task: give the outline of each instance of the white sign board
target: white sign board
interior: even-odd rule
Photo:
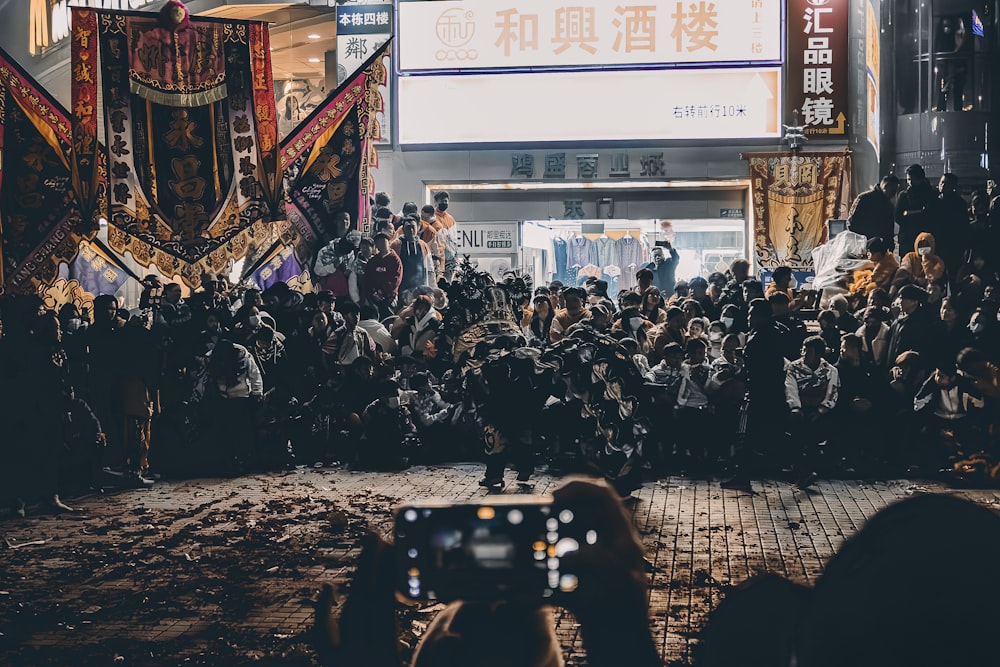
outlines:
[[[516,254],[519,248],[518,227],[517,222],[504,222],[472,223],[458,222],[457,227],[456,238],[458,256],[467,255],[473,256],[486,255],[509,255]]]
[[[519,143],[532,142],[769,138],[780,136],[780,68],[749,68],[745,69],[608,71],[424,76],[404,76],[399,78],[399,139],[401,144]],[[646,97],[647,103],[630,102]],[[427,104],[428,99],[442,102]]]
[[[569,5],[561,0],[433,0],[399,2],[400,71],[548,67],[589,67],[659,64],[752,63],[781,62],[782,0],[700,0],[696,2],[669,0],[646,0],[640,4],[592,1]]]

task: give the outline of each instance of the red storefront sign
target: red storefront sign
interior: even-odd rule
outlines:
[[[804,126],[805,136],[819,138],[845,138],[848,106],[848,38],[849,0],[789,0],[787,21],[788,36],[786,116],[788,124]],[[799,112],[796,120],[793,111]]]

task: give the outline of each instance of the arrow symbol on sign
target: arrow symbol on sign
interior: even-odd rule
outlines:
[[[846,118],[843,112],[839,112],[836,118],[837,122],[837,126],[829,130],[829,134],[845,134],[845,126]]]

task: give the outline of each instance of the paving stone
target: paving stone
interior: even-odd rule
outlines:
[[[152,488],[75,499],[79,513],[0,520],[0,533],[13,545],[44,539],[45,544],[0,549],[0,664],[64,665],[67,654],[76,656],[80,664],[114,663],[114,655],[125,655],[128,664],[178,664],[184,657],[199,656],[195,664],[259,661],[263,664],[310,664],[305,635],[312,622],[312,600],[323,583],[349,584],[365,529],[389,535],[393,505],[410,499],[436,497],[456,501],[482,500],[490,496],[478,484],[483,468],[475,465],[417,467],[397,474],[309,468],[229,479],[164,481]],[[828,558],[878,510],[899,499],[922,493],[953,493],[991,507],[1000,506],[1000,496],[992,491],[953,491],[931,483],[821,481],[808,493],[781,482],[754,481],[754,494],[719,488],[718,483],[676,477],[648,483],[637,491],[633,515],[650,563],[650,623],[665,664],[690,664],[705,618],[724,597],[727,589],[758,573],[772,572],[809,585],[815,582]],[[552,617],[569,665],[586,664],[577,624],[570,613],[556,608]],[[559,479],[543,474],[533,484],[540,494],[561,484]],[[410,631],[422,632],[433,613],[410,621]],[[504,493],[517,491],[512,482]]]

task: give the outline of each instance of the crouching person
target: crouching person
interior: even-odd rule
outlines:
[[[812,336],[803,341],[800,358],[788,364],[786,368],[785,394],[789,413],[789,433],[793,446],[801,446],[803,476],[799,480],[799,486],[807,486],[817,479],[819,469],[833,466],[825,452],[830,426],[830,415],[837,403],[839,392],[839,374],[836,368],[822,357],[827,349],[824,339],[819,336]]]
[[[206,447],[231,471],[240,472],[256,452],[256,436],[255,411],[263,397],[263,379],[255,360],[245,347],[222,338],[208,354],[206,367],[195,388],[195,397],[200,399],[200,406],[204,420],[209,425],[204,434]]]

